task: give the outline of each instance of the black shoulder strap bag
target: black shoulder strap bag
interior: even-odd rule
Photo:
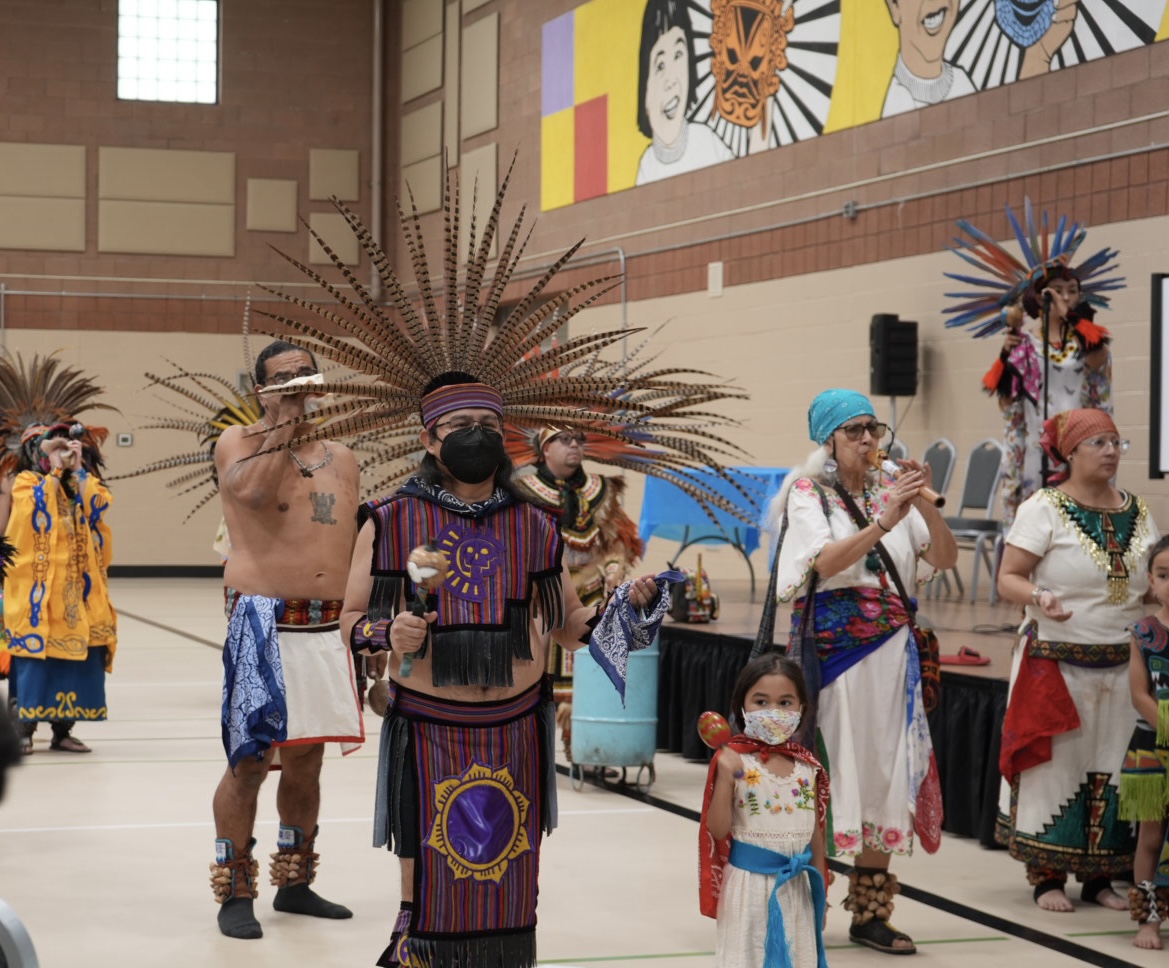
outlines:
[[[923,690],[923,703],[926,713],[931,712],[940,702],[940,679],[939,644],[932,630],[921,628],[916,620],[917,607],[915,602],[909,595],[898,571],[883,541],[879,540],[874,548],[891,579],[909,615],[909,626],[918,648]],[[838,483],[833,486],[860,530],[871,524],[856,504],[851,494]]]
[[[815,749],[816,712],[821,684],[821,671],[816,647],[815,614],[815,599],[818,581],[818,573],[813,566],[808,582],[798,629],[786,645],[786,654],[801,666],[804,677],[808,700],[795,740],[810,749]],[[776,544],[767,593],[759,628],[750,655],[751,660],[775,648],[774,637],[777,610],[778,568],[782,544],[788,528],[788,516],[785,508],[780,533]],[[829,513],[827,496],[818,485],[814,485],[826,517]]]

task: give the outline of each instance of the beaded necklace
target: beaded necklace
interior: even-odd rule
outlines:
[[[882,565],[880,557],[874,547],[865,555],[865,569],[871,573],[876,574],[881,573]],[[863,491],[863,500],[865,517],[867,521],[872,522],[876,520],[874,505],[867,485]]]

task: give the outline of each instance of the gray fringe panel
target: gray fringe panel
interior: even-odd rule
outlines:
[[[434,686],[469,685],[491,687],[514,685],[512,665],[514,659],[529,661],[533,658],[531,647],[530,609],[522,603],[512,602],[507,606],[508,628],[468,628],[431,630],[434,647],[432,661],[432,680]]]
[[[535,928],[516,932],[471,936],[460,939],[431,940],[411,934],[409,941],[410,963],[421,968],[535,968],[537,963]]]
[[[373,847],[388,847],[401,855],[404,831],[401,812],[403,801],[402,786],[411,767],[405,762],[410,733],[410,723],[403,718],[394,716],[391,708],[383,720],[380,738],[375,800],[373,842]]]
[[[370,621],[378,621],[382,619],[392,620],[399,612],[405,585],[404,579],[400,577],[375,576],[368,605],[367,616]]]
[[[548,688],[537,712],[537,722],[540,746],[543,789],[541,820],[542,829],[545,835],[550,834],[558,824],[558,800],[555,764],[556,740],[555,706]]]
[[[542,625],[542,630],[546,633],[553,629],[563,628],[566,618],[564,605],[563,576],[560,571],[533,578]]]

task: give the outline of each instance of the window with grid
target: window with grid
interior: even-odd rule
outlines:
[[[218,102],[219,0],[118,0],[118,99],[213,104]]]

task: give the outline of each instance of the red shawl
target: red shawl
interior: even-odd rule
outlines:
[[[708,812],[714,788],[720,749],[710,763],[700,823],[699,838],[700,910],[703,915],[716,919],[724,869],[729,859],[731,839],[729,835],[718,842],[710,834],[707,823]],[[726,744],[738,753],[758,753],[764,761],[772,754],[784,755],[813,767],[815,774],[817,827],[822,833],[826,832],[829,797],[829,781],[825,770],[808,749],[793,742],[786,742],[777,746],[771,746],[738,733]],[[821,872],[827,885],[828,873],[826,869]]]
[[[1031,657],[1028,648],[1033,637],[1029,635],[1019,646],[1024,650],[1004,720],[999,766],[1001,775],[1009,781],[1021,772],[1049,761],[1052,756],[1052,737],[1078,728],[1081,721],[1056,659]]]

